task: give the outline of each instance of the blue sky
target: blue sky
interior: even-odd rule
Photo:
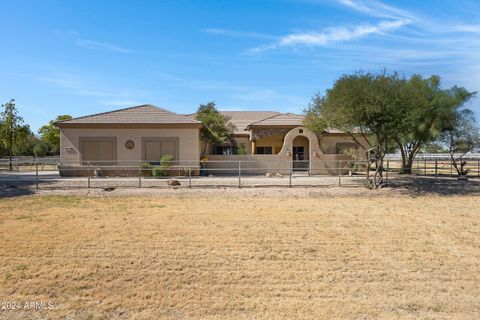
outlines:
[[[358,70],[377,71],[385,68],[398,71],[408,76],[415,72],[424,75],[437,74],[442,77],[444,86],[461,85],[472,91],[480,90],[480,3],[476,1],[452,1],[290,0],[249,0],[93,1],[26,1],[19,0],[1,3],[0,99],[3,103],[14,97],[25,121],[35,130],[59,114],[84,115],[147,103],[158,105],[179,113],[193,112],[199,104],[214,100],[222,110],[275,110],[287,112],[301,112],[315,92],[324,93],[340,75]],[[478,98],[469,105],[479,113]]]

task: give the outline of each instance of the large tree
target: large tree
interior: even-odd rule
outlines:
[[[55,122],[72,119],[72,116],[68,115],[58,115],[55,120],[51,120],[48,125],[45,125],[40,128],[38,132],[44,142],[48,144],[49,148],[49,152],[52,154],[59,154],[60,146],[60,132],[59,128],[55,127]]]
[[[353,139],[359,143],[369,143],[374,151],[376,170],[374,175],[373,184],[376,188],[382,184],[383,160],[402,124],[402,93],[405,87],[405,81],[395,73],[388,75],[385,71],[377,74],[358,72],[352,75],[345,75],[336,81],[332,89],[329,89],[324,97],[316,95],[307,109],[305,125],[314,131],[319,132],[328,127],[339,129],[351,135]],[[367,134],[372,134],[376,137],[373,143],[367,138]],[[366,141],[359,141],[360,137]]]
[[[475,120],[474,113],[468,109],[461,109],[456,112],[454,117],[450,120],[439,139],[447,148],[453,164],[459,176],[463,176],[467,174],[467,170],[465,169],[466,161],[463,160],[463,156],[467,153],[480,148],[480,132]]]
[[[12,159],[14,148],[14,144],[17,138],[17,135],[21,133],[21,129],[23,122],[23,117],[19,116],[18,111],[15,104],[15,100],[11,98],[11,100],[3,105],[2,106],[3,109],[0,115],[2,124],[0,129],[2,142],[6,149],[9,157],[9,170],[12,171]]]
[[[41,140],[33,133],[28,125],[22,125],[17,128],[16,133],[16,138],[13,145],[13,154],[16,156],[34,156],[33,147]]]
[[[401,127],[395,136],[395,141],[402,155],[402,173],[411,173],[412,164],[415,157],[422,147],[438,138],[445,128],[450,120],[454,118],[457,111],[466,101],[472,97],[474,93],[469,92],[465,89],[455,87],[450,89],[444,90],[440,88],[440,77],[434,76],[425,79],[418,75],[413,75],[409,80],[404,82],[404,89],[398,93],[402,95],[402,103],[400,107],[402,111],[402,120]]]
[[[217,109],[214,102],[209,102],[206,104],[201,104],[198,109],[195,118],[204,125],[200,131],[200,138],[204,145],[202,153],[204,155],[208,145],[219,145],[229,143],[233,143],[233,139],[232,137],[235,127],[230,121],[229,123],[230,118],[222,115]]]

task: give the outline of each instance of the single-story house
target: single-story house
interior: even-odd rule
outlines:
[[[245,173],[260,173],[291,170],[306,171],[313,174],[321,174],[338,167],[338,161],[346,161],[350,157],[343,152],[349,148],[366,148],[355,143],[351,136],[337,130],[329,130],[319,134],[315,134],[303,126],[303,115],[266,111],[228,111],[222,112],[235,127],[233,143],[222,145],[203,145],[200,139],[200,131],[202,124],[191,115],[182,115],[148,104],[61,121],[55,124],[60,130],[60,172],[66,175],[70,174],[77,175],[87,172],[86,167],[100,166],[111,174],[123,175],[129,167],[129,174],[139,174],[132,168],[146,162],[155,164],[166,154],[173,156],[175,162],[173,168],[199,167],[201,157],[208,157],[207,168],[221,170],[217,173],[238,170],[238,161],[242,161]]]

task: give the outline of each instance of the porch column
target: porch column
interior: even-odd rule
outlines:
[[[251,147],[252,149],[251,154],[255,154],[256,145],[255,140],[252,140],[251,143]]]

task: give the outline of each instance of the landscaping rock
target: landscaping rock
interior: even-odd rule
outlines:
[[[272,173],[268,172],[264,175],[267,177],[271,177],[274,175]]]
[[[276,177],[283,177],[283,175],[279,173],[276,173]]]
[[[171,186],[180,186],[181,184],[178,180],[174,179],[169,179],[167,182],[168,185]]]

